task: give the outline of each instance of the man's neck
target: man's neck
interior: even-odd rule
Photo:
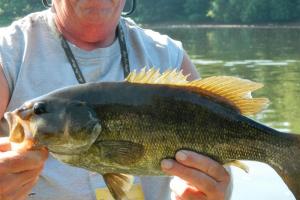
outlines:
[[[105,30],[101,29],[101,25],[96,26],[93,24],[80,24],[80,22],[78,22],[74,25],[71,23],[66,24],[62,24],[59,19],[60,18],[55,18],[55,22],[59,32],[69,41],[78,47],[85,50],[89,51],[93,50],[97,48],[102,48],[110,46],[114,41],[116,38],[116,27],[117,25],[111,27],[111,30]]]

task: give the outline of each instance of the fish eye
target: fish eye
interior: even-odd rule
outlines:
[[[33,112],[37,115],[39,115],[47,112],[46,109],[46,104],[42,102],[38,102],[34,104],[33,107]]]

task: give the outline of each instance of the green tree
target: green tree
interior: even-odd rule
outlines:
[[[183,7],[184,9],[184,15],[188,17],[186,18],[190,21],[206,21],[209,19],[207,15],[211,6],[211,1],[209,0],[185,0],[184,3]]]
[[[184,0],[155,0],[151,1],[147,0],[137,0],[137,10],[132,17],[137,21],[141,23],[179,23],[196,22],[200,23],[209,21],[223,23],[255,23],[286,22],[300,20],[300,0]],[[29,13],[44,9],[44,8],[40,0],[0,0],[0,24],[7,24],[16,19]]]
[[[229,16],[227,16],[229,12],[227,11],[228,7],[229,0],[213,0],[212,4],[211,13],[211,17],[216,21],[222,22],[226,22],[228,17]]]
[[[249,0],[242,0],[244,1],[238,0],[213,0],[213,2],[211,8],[212,18],[213,16],[214,21],[229,23],[239,23],[242,21],[241,18],[241,14],[244,12],[245,8],[246,7]]]
[[[295,15],[296,19],[300,19],[300,0],[297,0],[296,2],[296,6],[295,10],[296,14]]]
[[[16,19],[25,15],[29,14],[29,13],[44,9],[44,8],[41,2],[36,0],[0,0],[0,15],[1,23],[3,24],[7,24]]]
[[[211,10],[212,16],[214,21],[221,22],[230,23],[234,22],[249,23],[273,22],[292,21],[300,18],[300,0],[239,0],[213,0]]]
[[[287,0],[283,1],[275,0],[271,0],[270,3],[270,16],[272,20],[279,21],[286,21],[295,19],[297,16],[297,0]]]
[[[270,13],[269,0],[248,0],[248,4],[245,7],[242,14],[241,15],[241,21],[246,23],[259,22],[266,22],[270,21]]]
[[[138,8],[136,13],[134,16],[134,18],[141,22],[164,22],[177,21],[181,19],[182,19],[184,13],[183,12],[183,4],[181,0],[156,0],[152,1],[144,0],[139,0],[138,3]]]

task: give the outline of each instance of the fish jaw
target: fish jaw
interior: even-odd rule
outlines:
[[[37,149],[42,147],[46,147],[51,151],[58,154],[79,154],[88,150],[98,137],[101,131],[101,125],[94,110],[90,106],[83,102],[71,101],[64,99],[52,99],[48,100],[40,99],[39,100],[26,103],[21,107],[11,112],[5,113],[5,118],[8,122],[10,133],[10,141],[20,148],[27,149]]]
[[[101,133],[102,127],[99,123],[95,123],[93,127],[91,131],[90,130],[89,140],[84,142],[81,140],[75,139],[77,140],[75,140],[70,137],[66,137],[62,140],[60,145],[50,144],[44,143],[46,147],[50,150],[49,151],[56,155],[55,157],[59,158],[60,156],[62,157],[66,157],[80,154],[89,150],[90,148],[94,143],[97,139],[100,133]]]
[[[34,136],[32,131],[30,129],[30,124],[28,120],[23,120],[18,114],[18,110],[11,112],[6,112],[4,116],[8,123],[10,132],[9,139],[12,145],[12,149],[18,151],[25,151],[29,149],[36,149],[39,147],[38,146],[34,140]]]
[[[43,138],[48,136],[44,134],[36,134],[36,128],[34,124],[30,126],[30,117],[23,120],[18,111],[18,110],[11,112],[6,112],[4,116],[8,123],[10,132],[9,139],[13,145],[15,150],[20,149],[18,150],[38,149],[43,147],[47,147],[50,151],[58,155],[73,155],[81,153],[87,151],[97,138],[102,129],[101,125],[98,123],[95,124],[91,132],[89,141],[84,142],[81,140],[75,140],[70,137],[69,133],[67,133],[68,129],[66,127],[65,131],[64,136],[61,140],[61,144],[52,144],[50,140]]]

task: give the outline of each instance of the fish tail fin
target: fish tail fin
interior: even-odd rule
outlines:
[[[282,148],[281,152],[278,154],[281,154],[281,162],[277,163],[270,163],[273,168],[281,177],[283,179],[285,183],[294,195],[297,200],[300,200],[300,134],[287,134],[289,133],[285,134],[291,136],[293,142],[288,148],[284,149]]]

